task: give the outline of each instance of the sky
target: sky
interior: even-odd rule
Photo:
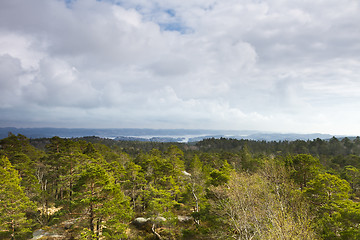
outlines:
[[[360,2],[356,0],[304,0],[300,1],[278,0],[87,0],[0,0],[0,127],[139,128],[163,128],[253,130],[287,133],[318,133],[360,135]]]

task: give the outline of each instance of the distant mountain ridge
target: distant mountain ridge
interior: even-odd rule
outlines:
[[[0,139],[7,137],[10,132],[14,134],[22,134],[29,138],[50,138],[56,136],[64,138],[71,138],[89,136],[95,136],[103,138],[109,138],[117,140],[134,141],[174,142],[193,142],[200,141],[206,138],[225,138],[244,139],[266,141],[277,141],[312,140],[317,138],[324,139],[329,139],[334,136],[327,134],[314,133],[310,134],[284,133],[273,133],[248,130],[238,131],[240,130],[215,130],[193,129],[146,129],[134,128],[102,129],[80,128],[21,128],[8,127],[4,128],[0,128]],[[340,138],[344,136],[336,136]]]

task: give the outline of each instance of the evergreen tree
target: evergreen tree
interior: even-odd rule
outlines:
[[[100,164],[88,163],[84,167],[74,187],[74,207],[84,215],[88,220],[87,228],[91,235],[99,239],[105,226],[106,228],[106,235],[112,238],[116,238],[125,235],[125,227],[131,216],[132,212],[129,206],[129,200],[124,196],[119,187],[115,182],[113,178]]]
[[[141,204],[141,197],[143,193],[143,191],[146,185],[146,181],[143,174],[141,166],[138,165],[131,161],[129,162],[128,162],[125,169],[125,173],[122,185],[124,189],[126,194],[131,198],[132,206],[132,207],[134,211],[138,210],[138,209]]]
[[[360,205],[358,202],[354,202],[349,199],[349,194],[351,190],[349,183],[345,180],[341,179],[337,176],[326,173],[322,174],[318,174],[315,178],[308,182],[308,186],[304,189],[304,193],[312,204],[312,208],[316,214],[316,218],[314,222],[314,227],[319,233],[323,239],[359,239],[360,235],[360,230],[359,226],[360,222]]]
[[[206,194],[205,190],[206,188],[205,184],[205,180],[206,178],[204,173],[203,172],[203,165],[198,156],[196,154],[192,159],[190,163],[190,166],[189,173],[185,172],[183,172],[187,179],[189,179],[187,186],[187,190],[189,195],[192,196],[188,200],[187,204],[193,204],[193,216],[196,224],[199,225],[200,223],[200,211],[206,203],[205,194]]]
[[[0,160],[0,217],[0,232],[2,236],[11,238],[12,239],[19,239],[23,238],[25,233],[31,233],[30,225],[31,221],[27,219],[26,212],[33,211],[35,210],[35,206],[24,193],[23,188],[21,188],[20,183],[21,180],[18,173],[13,167],[10,162],[6,157],[1,157]]]
[[[306,186],[307,182],[313,178],[316,175],[320,168],[320,164],[319,159],[316,158],[308,154],[298,154],[288,160],[287,164],[291,169],[292,167],[291,174],[292,178],[295,182],[299,184],[300,188],[302,189]]]

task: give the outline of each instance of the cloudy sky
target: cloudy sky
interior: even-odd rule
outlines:
[[[304,0],[300,1],[274,0],[69,0],[0,0],[0,126],[26,127],[167,128],[257,130],[277,132],[320,133],[360,135],[360,4],[358,0]]]

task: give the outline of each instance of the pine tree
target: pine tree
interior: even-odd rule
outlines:
[[[90,163],[85,165],[84,169],[80,174],[77,182],[74,187],[74,204],[75,202],[74,208],[83,213],[88,220],[87,228],[91,235],[99,239],[102,234],[104,226],[106,226],[106,230],[107,236],[115,237],[124,236],[125,222],[129,220],[132,215],[132,213],[128,199],[124,195],[121,191],[119,186],[114,183],[114,179],[100,164]]]
[[[25,194],[23,190],[20,186],[21,180],[18,173],[13,167],[10,162],[5,156],[0,159],[0,218],[0,228],[1,236],[5,237],[9,237],[12,239],[19,239],[23,237],[27,233],[32,233],[28,225],[32,222],[26,218],[26,212],[31,211],[35,209],[34,205]]]

